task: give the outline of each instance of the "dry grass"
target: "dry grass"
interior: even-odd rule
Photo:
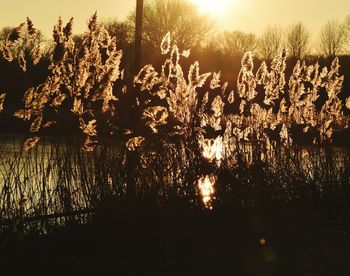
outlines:
[[[286,80],[286,53],[283,49],[273,60],[269,68],[265,62],[255,71],[252,54],[248,52],[242,57],[242,65],[236,85],[232,91],[227,83],[221,84],[220,73],[200,73],[198,61],[191,65],[187,74],[180,65],[181,59],[189,57],[190,51],[180,51],[176,45],[172,45],[169,33],[165,37],[160,48],[166,59],[159,72],[151,65],[144,66],[131,82],[125,80],[120,65],[122,53],[116,49],[116,38],[111,38],[103,26],[99,24],[95,13],[89,21],[89,28],[78,48],[71,35],[72,19],[64,28],[61,19],[54,28],[54,50],[51,57],[50,76],[41,84],[28,90],[23,97],[24,106],[14,114],[17,118],[30,121],[32,136],[25,141],[23,146],[7,156],[0,158],[4,169],[1,173],[0,212],[2,218],[19,218],[91,208],[111,199],[122,200],[127,198],[127,185],[136,185],[135,196],[142,198],[152,198],[160,204],[173,201],[192,206],[202,206],[201,196],[206,197],[204,204],[251,204],[260,197],[271,197],[286,200],[314,195],[322,196],[349,183],[349,154],[334,149],[331,144],[335,132],[348,126],[348,119],[343,114],[344,105],[339,98],[344,77],[339,74],[339,62],[336,57],[331,68],[322,68],[317,64],[308,65],[304,62],[297,62],[292,75]],[[57,122],[44,116],[51,111],[55,114],[70,112],[75,118],[84,139],[60,140],[45,140],[39,142],[40,132],[47,127],[53,127]],[[29,19],[26,25],[22,24],[11,33],[2,53],[10,61],[16,45],[26,32],[35,37],[35,31]],[[303,129],[298,135],[307,135],[314,143],[314,147],[303,147],[294,142],[293,129]],[[135,117],[136,123],[127,125],[120,114],[126,110]],[[209,178],[216,179],[215,197],[208,199],[215,189],[207,184]],[[316,104],[321,93],[326,93],[326,99],[320,109]],[[195,185],[201,178],[207,180],[199,186]],[[21,59],[20,67],[25,68],[25,60]],[[0,98],[0,108],[4,98],[3,94]],[[103,136],[98,133],[103,128]]]

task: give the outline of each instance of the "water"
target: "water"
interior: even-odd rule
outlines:
[[[326,177],[319,172],[332,171],[330,177],[337,179],[339,183],[343,182],[342,178],[346,169],[350,166],[349,161],[350,151],[346,148],[334,148],[328,151],[326,148],[312,147],[303,147],[298,149],[294,148],[280,148],[277,152],[273,146],[266,150],[262,150],[257,154],[261,162],[268,163],[272,170],[275,169],[274,173],[278,173],[279,167],[292,167],[291,175],[295,172],[303,175],[307,181],[314,181],[316,177]],[[234,145],[225,144],[221,135],[214,139],[201,139],[199,143],[201,147],[202,157],[210,164],[214,165],[212,174],[204,175],[200,177],[197,184],[202,198],[203,204],[209,209],[213,208],[212,204],[215,197],[215,188],[217,184],[217,176],[215,173],[221,166],[222,162],[225,157],[227,162],[232,168],[238,165],[238,154],[228,149],[237,147]],[[251,166],[254,158],[254,146],[250,143],[240,143],[240,156],[248,166]],[[289,165],[280,163],[280,154],[288,156]],[[323,187],[316,187],[322,196],[323,191]],[[282,185],[282,188],[290,188],[285,185]],[[288,196],[291,200],[293,195]]]
[[[0,144],[0,212],[2,218],[9,218],[17,216],[33,216],[58,212],[64,212],[69,210],[85,208],[87,204],[80,192],[80,181],[77,176],[78,169],[74,164],[73,155],[71,159],[67,153],[67,149],[64,143],[58,144],[54,140],[47,138],[41,140],[36,147],[27,152],[21,149],[25,139],[20,137],[2,137]],[[69,201],[70,207],[63,205],[64,200]]]
[[[77,141],[73,143],[62,140],[49,138],[41,139],[37,146],[27,152],[22,150],[22,145],[25,139],[21,137],[1,136],[0,141],[0,218],[10,218],[21,216],[27,217],[57,213],[70,212],[94,207],[98,203],[111,197],[118,198],[125,198],[127,181],[127,162],[125,153],[119,146],[103,147],[91,153],[85,153],[80,150],[80,145]],[[139,193],[153,191],[164,196],[175,191],[176,196],[188,196],[190,192],[186,186],[188,182],[185,177],[188,170],[198,170],[191,167],[185,151],[180,151],[176,148],[158,154],[154,151],[143,152],[138,163],[135,175],[137,188]],[[281,153],[273,150],[260,153],[260,159],[277,173],[280,168],[288,167],[297,173],[301,172],[307,181],[311,181],[320,176],[320,172],[326,171],[326,166],[332,165],[330,176],[341,183],[341,178],[344,172],[349,166],[349,151],[342,148],[333,149],[331,156],[323,149],[305,147],[292,153],[289,149],[283,149]],[[217,197],[218,173],[223,169],[235,169],[238,165],[238,155],[227,151],[221,137],[201,142],[202,162],[209,164],[209,169],[197,176],[196,190],[202,201],[203,206],[209,209],[213,209],[213,203]],[[240,157],[248,167],[252,165],[254,151],[251,144],[240,145],[241,150]],[[326,159],[333,158],[331,162],[325,164]],[[280,159],[285,155],[289,155],[287,159]],[[281,189],[289,187],[281,185]],[[289,164],[282,164],[287,160]]]
[[[211,209],[213,208],[212,202],[215,198],[215,186],[217,179],[218,178],[214,175],[207,175],[200,177],[198,181],[198,186],[202,200],[206,208]]]

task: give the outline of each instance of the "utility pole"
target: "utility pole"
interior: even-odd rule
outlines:
[[[141,48],[142,34],[142,30],[143,12],[144,0],[137,0],[136,7],[136,17],[135,36],[135,44],[134,63],[134,74],[138,73],[140,69],[141,57]]]
[[[144,0],[137,0],[136,5],[136,9],[135,32],[135,46],[133,70],[134,75],[138,74],[140,69],[142,33],[143,9]],[[127,179],[126,196],[129,201],[133,201],[136,197],[137,192],[135,171],[137,166],[138,155],[136,151],[127,151]],[[136,93],[133,88],[131,91],[133,94],[136,103]]]

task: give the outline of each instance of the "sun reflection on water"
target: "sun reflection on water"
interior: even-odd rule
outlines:
[[[204,175],[206,176],[202,176],[198,181],[198,186],[202,200],[204,204],[207,208],[212,209],[212,200],[214,199],[214,195],[215,191],[214,186],[216,182],[217,179],[215,175]]]
[[[223,137],[219,136],[215,139],[203,139],[200,143],[203,157],[209,161],[212,162],[215,160],[218,166],[220,166],[223,155],[223,143],[222,138]]]
[[[202,155],[208,162],[212,163],[216,163],[217,167],[220,167],[223,156],[223,150],[224,152],[223,144],[223,140],[222,136],[219,136],[214,139],[205,139],[203,136],[199,141]],[[205,175],[200,177],[198,181],[198,186],[201,197],[204,204],[208,209],[212,209],[212,201],[214,198],[215,189],[214,189],[217,179],[217,175],[211,174],[213,175]]]

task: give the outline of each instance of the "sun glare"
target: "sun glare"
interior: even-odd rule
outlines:
[[[197,6],[198,6],[200,12],[209,13],[213,15],[220,15],[224,10],[228,8],[229,4],[231,5],[232,0],[192,0],[193,3]]]

